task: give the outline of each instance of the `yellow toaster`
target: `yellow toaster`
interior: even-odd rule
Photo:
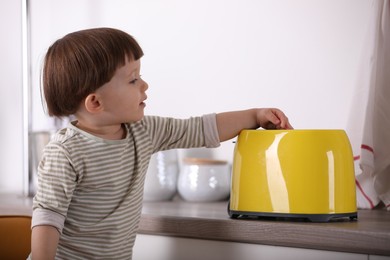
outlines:
[[[315,222],[326,222],[335,218],[344,218],[357,219],[357,211],[353,155],[349,140],[344,130],[244,130],[239,135],[235,145],[232,172],[230,200],[228,206],[228,213],[231,218],[251,217],[298,218]]]

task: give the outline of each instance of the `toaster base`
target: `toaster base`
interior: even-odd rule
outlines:
[[[349,218],[349,220],[357,220],[358,217],[357,212],[348,213],[326,214],[300,214],[278,213],[259,212],[237,211],[233,211],[228,208],[228,213],[230,217],[234,219],[239,218],[259,218],[276,219],[299,220],[303,221],[307,220],[311,222],[328,222],[332,220],[345,218]]]

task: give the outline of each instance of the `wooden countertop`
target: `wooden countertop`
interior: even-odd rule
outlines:
[[[377,255],[390,255],[390,212],[383,210],[358,210],[358,221],[345,220],[328,223],[318,223],[278,220],[252,219],[248,220],[240,219],[230,219],[227,213],[227,201],[210,203],[192,203],[183,201],[178,198],[173,201],[161,202],[144,202],[143,212],[139,226],[139,233],[146,234],[172,236],[238,242],[269,245],[305,248],[336,251]],[[12,195],[0,195],[0,215],[31,215],[31,198]]]
[[[139,233],[147,234],[175,236],[193,238],[271,245],[336,251],[378,255],[390,255],[390,212],[383,210],[359,210],[358,215],[358,221],[340,220],[329,223],[315,223],[298,221],[254,219],[247,220],[241,219],[230,219],[227,213],[227,202],[207,203],[193,203],[180,201],[169,202],[145,202],[139,228]]]

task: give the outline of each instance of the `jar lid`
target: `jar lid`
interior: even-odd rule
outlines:
[[[183,158],[183,163],[187,164],[200,165],[223,165],[229,163],[226,161],[222,160],[218,160],[202,158],[192,158],[186,157],[188,158]]]

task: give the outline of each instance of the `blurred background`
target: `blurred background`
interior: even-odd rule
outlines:
[[[142,59],[142,76],[149,84],[146,114],[184,118],[209,113],[258,107],[279,107],[287,114],[295,129],[346,129],[351,111],[352,93],[359,77],[359,62],[364,52],[363,44],[372,0],[279,0],[275,1],[259,0],[184,0],[131,0],[29,0],[30,55],[29,60],[30,89],[29,132],[52,131],[59,127],[59,123],[48,118],[43,111],[40,95],[40,72],[45,52],[52,42],[72,31],[94,27],[114,27],[125,31],[134,36],[143,48],[146,55]],[[24,143],[23,98],[26,94],[22,86],[22,1],[2,0],[0,11],[1,54],[0,69],[1,75],[0,116],[2,124],[0,136],[0,192],[22,193],[25,188],[25,166]],[[232,141],[227,141],[218,148],[209,150],[181,151],[181,156],[192,154],[231,161],[234,145]]]

